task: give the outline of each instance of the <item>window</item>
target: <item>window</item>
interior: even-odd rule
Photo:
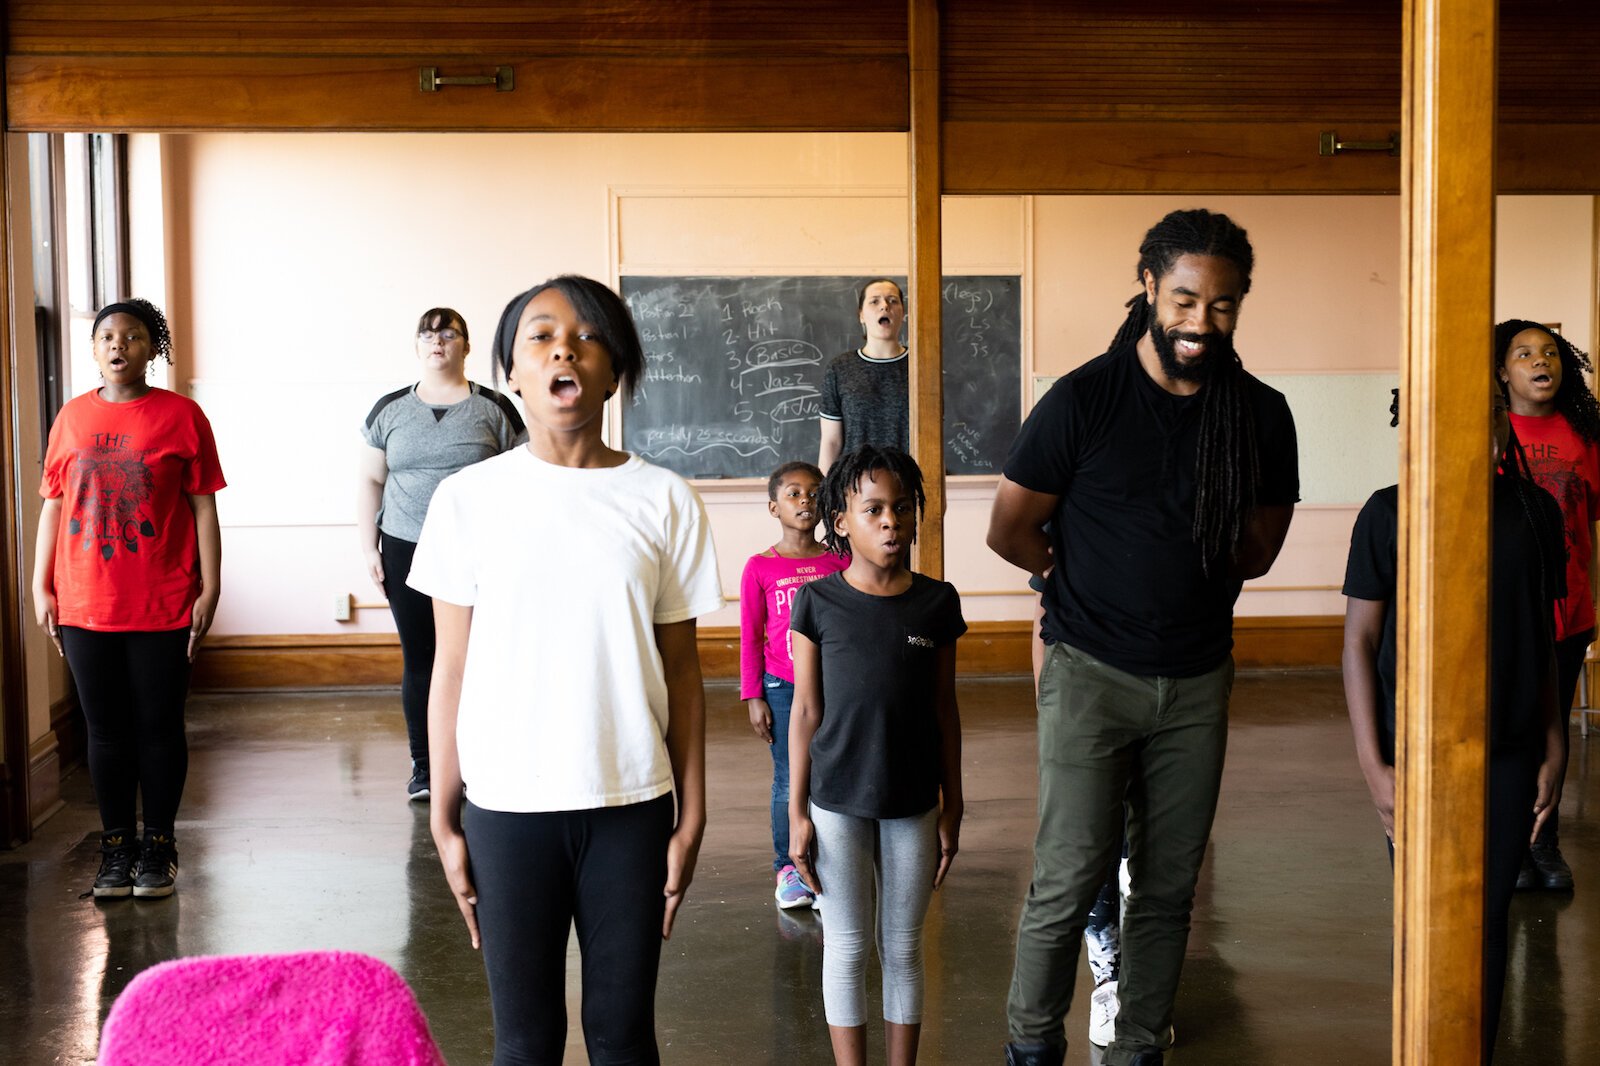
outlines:
[[[96,309],[129,295],[126,136],[117,134],[70,133],[29,135],[30,189],[32,207],[36,341],[41,367],[42,424],[47,428],[65,400],[96,386],[99,377],[92,355],[91,327]]]

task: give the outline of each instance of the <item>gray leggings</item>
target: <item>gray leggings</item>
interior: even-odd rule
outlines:
[[[877,948],[882,971],[884,1019],[897,1024],[920,1024],[923,1001],[922,929],[938,864],[937,806],[921,815],[897,819],[871,819],[833,813],[812,804],[810,810],[815,832],[815,868],[825,894],[823,989],[826,1019],[830,1026],[852,1027],[866,1024],[865,970],[868,946],[874,931],[873,896],[876,883]]]

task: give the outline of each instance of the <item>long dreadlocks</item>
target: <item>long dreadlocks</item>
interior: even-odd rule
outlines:
[[[1567,339],[1539,323],[1527,320],[1513,319],[1496,324],[1491,359],[1498,386],[1506,394],[1507,384],[1498,380],[1498,373],[1503,367],[1512,342],[1517,335],[1528,329],[1540,330],[1553,338],[1560,353],[1562,379],[1556,394],[1556,407],[1580,437],[1592,443],[1600,443],[1600,406],[1584,377],[1585,372],[1594,372],[1590,357]]]
[[[1260,483],[1260,464],[1256,441],[1254,412],[1247,397],[1243,364],[1230,345],[1227,351],[1216,353],[1203,389],[1195,477],[1196,487],[1193,538],[1201,550],[1202,565],[1208,575],[1212,561],[1235,554],[1246,518],[1254,506]],[[1241,273],[1241,297],[1249,291],[1254,252],[1245,230],[1225,215],[1201,209],[1172,211],[1144,235],[1135,277],[1142,285],[1145,270],[1158,282],[1172,269],[1179,257],[1186,255],[1213,256],[1231,261]],[[1158,328],[1151,304],[1143,291],[1128,301],[1129,313],[1111,344],[1112,349],[1136,343],[1147,333]]]
[[[1523,447],[1513,428],[1509,428],[1506,445],[1499,459],[1498,470],[1511,483],[1528,524],[1534,530],[1540,574],[1540,595],[1552,593],[1555,587],[1554,575],[1561,573],[1566,564],[1565,551],[1559,559],[1546,559],[1546,545],[1555,544],[1565,546],[1565,532],[1553,500],[1539,488],[1533,476]],[[1553,640],[1553,619],[1547,613],[1543,620],[1547,639]],[[1548,506],[1538,506],[1537,496],[1544,496]]]
[[[920,518],[925,505],[922,473],[914,458],[902,451],[865,445],[839,457],[831,466],[819,491],[819,506],[825,546],[836,555],[849,557],[851,553],[848,538],[835,532],[835,518],[847,511],[849,494],[854,493],[862,476],[877,471],[885,471],[894,476],[915,501],[914,519]],[[909,535],[914,542],[917,525],[913,522]]]

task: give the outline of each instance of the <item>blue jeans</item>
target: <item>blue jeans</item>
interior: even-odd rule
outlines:
[[[763,679],[764,695],[772,714],[772,743],[770,747],[773,764],[773,775],[770,804],[770,815],[774,852],[773,868],[775,873],[790,865],[788,812],[790,767],[788,742],[790,714],[794,695],[794,684],[772,674],[765,674]]]

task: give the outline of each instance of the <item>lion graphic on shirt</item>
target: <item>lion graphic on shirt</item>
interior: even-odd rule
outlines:
[[[76,494],[73,500],[69,529],[71,535],[83,534],[82,548],[86,551],[97,544],[102,558],[110,561],[119,542],[125,551],[137,554],[141,539],[155,536],[156,529],[144,510],[153,498],[153,475],[144,461],[144,452],[117,446],[76,449]]]

